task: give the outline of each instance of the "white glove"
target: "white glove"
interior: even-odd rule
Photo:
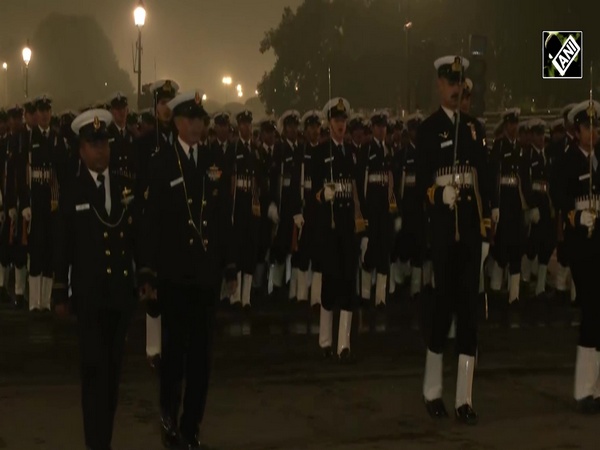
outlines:
[[[452,186],[448,185],[444,187],[443,194],[443,203],[449,206],[450,209],[453,209],[455,205],[456,201],[456,189]]]
[[[492,221],[496,224],[498,224],[500,216],[499,208],[493,208],[491,213],[491,217]]]
[[[364,263],[364,259],[368,246],[368,241],[369,241],[368,237],[363,237],[361,240],[360,248],[361,252],[361,263]]]
[[[335,195],[335,189],[334,189],[328,185],[327,184],[324,188],[324,195],[325,201],[331,201],[334,199]]]
[[[295,224],[298,229],[301,229],[305,223],[304,218],[302,214],[295,214],[293,218]]]
[[[32,216],[31,209],[29,206],[22,211],[22,216],[27,222],[31,221]]]
[[[278,209],[275,203],[271,203],[268,209],[268,214],[267,212],[268,217],[274,224],[278,224],[279,222],[279,216]]]
[[[394,222],[394,229],[396,233],[400,231],[402,227],[402,217],[397,217]]]
[[[580,216],[580,224],[585,227],[590,228],[594,227],[595,217],[593,214],[586,210],[583,210]]]
[[[15,221],[17,217],[17,213],[16,208],[10,208],[8,212],[9,218],[12,220],[10,221]]]
[[[540,213],[539,208],[533,208],[530,212],[530,219],[533,224],[537,224],[540,220]]]

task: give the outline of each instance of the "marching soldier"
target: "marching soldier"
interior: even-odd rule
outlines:
[[[564,241],[564,232],[565,224],[563,220],[564,212],[557,211],[557,234],[556,255],[558,266],[556,274],[555,287],[561,297],[568,298],[570,289],[571,302],[576,301],[576,291],[575,284],[571,281],[571,287],[567,286],[567,282],[570,272],[569,266],[568,253]],[[569,121],[569,113],[575,105],[573,102],[565,106],[561,111],[563,119],[565,134],[563,141],[552,146],[551,154],[556,162],[553,166],[553,170],[551,176],[550,191],[552,200],[560,207],[559,199],[556,198],[554,190],[552,186],[558,185],[558,179],[561,175],[561,170],[563,166],[562,161],[569,147],[577,143],[577,140],[575,131],[576,127],[573,123]]]
[[[298,301],[308,301],[308,269],[312,269],[312,279],[310,287],[310,300],[312,306],[321,305],[322,275],[322,265],[319,255],[316,233],[318,233],[318,203],[314,194],[313,185],[315,173],[314,162],[318,157],[320,129],[323,116],[320,110],[312,110],[305,113],[301,120],[303,127],[305,139],[302,152],[299,157],[300,185],[300,201],[294,212],[294,219],[301,215],[300,227],[296,224],[297,230],[296,239],[297,249],[292,258],[292,265],[298,269],[298,282],[297,297]]]
[[[151,160],[148,194],[142,222],[142,245],[140,251],[140,297],[150,302],[158,302],[162,317],[163,341],[160,382],[160,397],[163,445],[173,448],[200,449],[199,428],[203,418],[208,388],[215,307],[224,275],[230,290],[235,290],[236,267],[231,263],[233,256],[229,251],[231,242],[231,186],[220,170],[214,166],[213,153],[199,150],[198,143],[202,136],[206,113],[202,105],[202,93],[197,91],[178,95],[169,104],[177,134],[172,147],[160,149]],[[241,137],[247,142],[250,130],[249,125]],[[184,380],[183,414],[179,417]]]
[[[288,110],[283,113],[279,120],[282,137],[281,145],[277,146],[270,176],[270,194],[272,200],[268,210],[268,216],[275,226],[275,234],[271,250],[270,261],[274,266],[272,282],[274,286],[279,288],[285,285],[285,273],[287,257],[291,253],[292,237],[295,226],[301,228],[303,224],[302,214],[294,214],[296,206],[300,203],[300,182],[299,159],[298,128],[300,121],[300,113],[295,110]],[[293,268],[292,273],[292,278],[290,282],[290,298],[297,298],[297,284],[298,268]],[[306,280],[302,280],[305,285]]]
[[[109,172],[110,147],[107,127],[111,120],[111,114],[104,110],[89,110],[73,120],[72,129],[80,137],[81,171],[71,179],[61,194],[60,210],[57,214],[53,236],[54,252],[53,265],[55,277],[54,294],[57,315],[66,316],[68,309],[69,268],[71,270],[70,286],[72,290],[72,299],[76,304],[80,353],[83,418],[86,449],[110,449],[115,414],[117,407],[121,365],[127,332],[136,304],[133,267],[134,251],[134,239],[137,219],[133,218],[131,206],[133,187],[129,180]],[[34,203],[34,215],[39,212]]]
[[[350,118],[348,124],[348,132],[350,136],[349,148],[352,153],[355,163],[358,154],[365,140],[365,119],[363,115],[359,113],[354,113]]]
[[[376,272],[376,306],[385,306],[386,300],[387,274],[388,275],[394,223],[397,213],[397,208],[392,171],[392,154],[385,144],[388,115],[387,111],[377,111],[371,115],[370,120],[374,138],[362,148],[358,156],[357,169],[357,184],[364,217],[368,224],[366,236],[362,238],[361,245],[362,285],[362,300],[369,301],[371,297],[371,273]]]
[[[529,170],[525,148],[518,142],[516,134],[518,126],[520,111],[517,107],[502,113],[502,120],[504,124],[504,136],[494,142],[491,156],[493,169],[498,178],[498,188],[500,205],[499,210],[499,221],[494,217],[494,222],[498,223],[496,230],[495,243],[492,252],[496,264],[493,270],[490,288],[496,291],[500,290],[504,271],[508,263],[510,273],[509,290],[509,308],[515,312],[519,305],[519,295],[521,264],[526,238],[526,232],[524,222],[524,212],[527,208],[531,186]]]
[[[7,196],[8,181],[7,178],[7,165],[10,152],[9,145],[9,141],[8,114],[4,109],[0,109],[0,302],[4,303],[9,301],[8,284],[10,259],[8,238],[9,234],[10,224],[7,224],[8,220],[8,206],[10,202]]]
[[[157,81],[151,85],[150,90],[153,96],[155,120],[154,132],[142,135],[136,142],[135,169],[136,178],[135,187],[135,195],[138,200],[136,207],[143,208],[149,181],[149,167],[152,155],[164,149],[168,151],[171,147],[174,139],[171,124],[171,111],[167,105],[177,94],[179,87],[176,82],[167,79]],[[150,309],[146,317],[146,353],[152,367],[156,368],[160,358],[161,348],[161,320],[157,311]]]
[[[127,125],[128,115],[128,100],[126,96],[120,92],[116,92],[109,100],[110,107],[110,111],[113,117],[113,121],[108,128],[110,135],[109,142],[111,146],[111,156],[110,167],[114,174],[134,180],[135,180],[135,168],[134,149],[133,145],[134,137],[129,130]]]
[[[366,231],[365,221],[362,215],[355,178],[355,166],[351,149],[344,144],[347,117],[350,110],[349,102],[342,98],[334,98],[328,102],[324,109],[330,128],[330,140],[321,145],[313,162],[314,166],[313,187],[318,204],[318,227],[315,233],[318,239],[323,272],[319,338],[319,344],[326,358],[332,358],[333,308],[340,308],[340,314],[337,347],[337,356],[342,363],[351,360],[350,343],[351,326],[355,300],[357,247],[356,242],[356,233],[362,234]]]
[[[477,306],[482,238],[490,224],[488,212],[484,210],[489,203],[489,187],[485,183],[486,163],[481,137],[477,135],[475,119],[458,111],[463,83],[462,76],[469,63],[466,59],[458,56],[448,56],[437,59],[434,64],[438,74],[437,84],[441,99],[441,107],[424,121],[418,129],[416,146],[417,164],[416,178],[417,188],[427,205],[432,227],[432,250],[436,289],[433,302],[431,334],[428,343],[423,389],[424,399],[428,413],[434,418],[448,417],[442,398],[442,385],[443,353],[453,314],[457,317],[457,350],[459,354],[455,407],[456,418],[463,423],[476,425],[478,418],[472,407],[472,384],[477,346]]]
[[[597,300],[597,289],[596,282],[600,265],[600,236],[597,212],[599,203],[600,181],[597,155],[593,152],[598,140],[598,116],[600,112],[600,106],[598,102],[585,101],[572,108],[568,115],[569,122],[574,124],[576,141],[572,142],[561,162],[561,168],[556,193],[565,222],[565,239],[571,271],[577,290],[578,300],[581,306],[581,320],[575,369],[574,397],[581,412],[587,414],[600,413],[600,402],[596,388],[599,374],[600,346],[600,304]]]
[[[152,108],[148,108],[141,111],[139,121],[140,119],[139,130],[139,138],[145,137],[152,133],[154,133],[156,129],[156,119],[154,115],[154,112]]]
[[[273,116],[265,116],[259,122],[261,146],[259,148],[259,166],[262,179],[266,180],[266,188],[261,190],[260,202],[261,208],[261,215],[259,231],[259,239],[257,263],[256,270],[253,277],[254,288],[261,290],[265,281],[267,271],[266,268],[271,266],[268,262],[270,250],[273,238],[273,229],[274,225],[269,217],[269,207],[271,203],[271,186],[270,175],[275,169],[276,137],[277,122]]]
[[[64,178],[66,169],[66,156],[64,152],[64,143],[55,131],[50,128],[51,109],[52,99],[45,94],[35,99],[35,106],[37,110],[37,126],[31,131],[29,145],[19,156],[19,161],[16,168],[16,178],[19,201],[19,209],[24,220],[23,231],[27,239],[29,258],[29,310],[33,312],[39,311],[50,312],[53,278],[52,255],[52,238],[51,229],[58,206],[60,185]]]
[[[396,168],[395,179],[396,186],[395,191],[399,206],[400,217],[395,220],[395,230],[397,234],[392,255],[392,267],[397,270],[401,267],[411,267],[411,279],[410,294],[412,298],[420,294],[422,282],[423,230],[424,224],[421,220],[422,199],[416,189],[416,164],[417,158],[415,145],[418,128],[424,119],[423,114],[415,113],[405,118],[410,140],[406,148],[396,154],[394,164]],[[401,269],[401,279],[407,271]]]
[[[9,131],[7,156],[4,168],[6,183],[8,220],[1,238],[8,243],[8,253],[9,259],[15,267],[15,297],[14,301],[15,307],[19,309],[25,307],[25,300],[24,296],[27,280],[27,249],[22,239],[23,235],[22,216],[18,214],[18,201],[16,181],[16,170],[19,155],[27,149],[32,128],[27,129],[28,125],[24,127],[23,123],[24,109],[18,106],[8,109],[9,121]],[[32,115],[28,114],[30,124],[33,124]],[[2,262],[3,267],[7,267],[8,259]]]
[[[538,269],[535,296],[540,297],[545,294],[548,263],[554,250],[556,237],[555,218],[555,211],[549,195],[550,174],[552,169],[551,162],[545,151],[545,139],[546,123],[540,119],[531,119],[528,125],[532,132],[532,141],[529,159],[532,187],[532,204],[528,205],[533,209],[529,210],[530,230],[526,255],[527,260],[523,269],[525,273],[525,266],[530,267],[534,259],[538,258]]]
[[[237,289],[230,298],[230,304],[250,307],[250,300],[253,276],[257,264],[261,211],[260,198],[262,185],[266,181],[260,179],[260,170],[258,152],[252,141],[252,113],[248,110],[244,110],[236,115],[239,137],[235,142],[231,143],[228,151],[231,155],[232,160],[231,175],[231,187],[233,202],[230,219],[233,223],[233,244],[236,266],[238,270],[237,277]]]

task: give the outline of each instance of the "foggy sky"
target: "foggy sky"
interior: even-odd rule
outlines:
[[[143,29],[142,83],[148,83],[160,78],[172,78],[180,84],[183,90],[199,88],[204,89],[208,97],[221,102],[236,100],[235,84],[242,84],[244,91],[244,99],[254,96],[254,91],[264,72],[270,70],[274,63],[273,53],[261,55],[258,50],[265,31],[278,25],[285,5],[296,9],[303,0],[144,0],[147,13],[146,25]],[[14,61],[21,56],[2,54],[7,47],[22,48],[28,38],[32,37],[40,21],[53,12],[68,14],[87,14],[96,18],[113,44],[115,53],[122,68],[130,73],[133,85],[137,86],[137,77],[133,74],[132,57],[132,46],[137,38],[137,31],[133,22],[133,12],[138,0],[0,0],[0,59]],[[223,75],[231,75],[235,83],[227,90],[221,83]],[[33,58],[35,58],[35,43],[32,42]]]

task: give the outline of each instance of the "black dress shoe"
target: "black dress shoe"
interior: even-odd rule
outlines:
[[[206,446],[203,446],[197,436],[194,436],[194,437],[190,439],[183,437],[182,440],[181,448],[185,450],[195,450],[206,449]]]
[[[470,425],[476,425],[478,422],[478,418],[477,414],[470,405],[464,404],[455,410],[455,414],[458,421],[465,424]]]
[[[180,448],[181,442],[181,438],[179,434],[178,430],[174,422],[169,419],[163,418],[161,422],[162,427],[161,432],[161,437],[163,445],[166,448],[176,449]]]
[[[321,348],[323,359],[328,361],[332,360],[333,356],[333,354],[332,347],[330,346],[322,348]]]
[[[600,399],[595,399],[591,396],[589,396],[584,398],[577,401],[577,408],[580,413],[587,415],[591,415],[600,413]]]
[[[348,348],[344,348],[340,354],[338,355],[338,359],[341,364],[350,364],[355,362],[355,360],[354,356]]]
[[[425,403],[426,409],[430,417],[434,419],[438,419],[447,418],[448,414],[443,401],[441,398],[440,398],[429,401],[425,399]]]

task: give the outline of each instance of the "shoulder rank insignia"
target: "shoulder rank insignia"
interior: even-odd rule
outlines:
[[[449,133],[447,132],[442,132],[444,133],[439,133],[439,136],[444,139],[447,139],[449,135]]]
[[[122,204],[126,206],[135,198],[132,194],[132,190],[126,187],[125,186],[122,192]]]
[[[208,168],[207,174],[210,180],[214,182],[220,180],[222,173],[222,171],[215,165],[212,166]]]

